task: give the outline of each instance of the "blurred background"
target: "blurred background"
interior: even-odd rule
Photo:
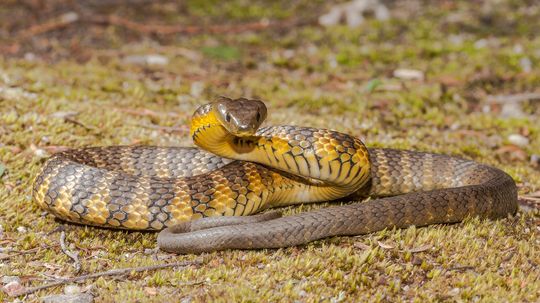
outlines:
[[[0,53],[5,65],[15,61],[19,72],[4,73],[3,92],[14,92],[18,89],[44,97],[55,90],[74,103],[96,94],[120,104],[153,106],[166,104],[176,111],[189,113],[196,104],[219,95],[255,97],[267,100],[275,108],[301,108],[312,114],[323,114],[326,120],[345,119],[345,126],[354,132],[361,131],[363,136],[378,135],[372,142],[387,141],[394,136],[371,126],[398,126],[403,132],[411,129],[410,125],[432,126],[471,139],[471,143],[448,151],[480,155],[476,141],[480,138],[500,159],[525,161],[537,168],[539,144],[530,137],[536,133],[528,127],[528,118],[539,114],[540,8],[536,1],[501,0],[469,1],[381,1],[375,0],[337,1],[147,1],[4,0],[0,8]],[[471,114],[487,117],[482,136],[473,132],[463,119]],[[501,124],[519,126],[505,132],[490,133],[489,127]],[[420,131],[409,136],[408,142],[414,143],[423,136]],[[436,141],[422,147],[436,147]],[[54,67],[38,73],[38,68]],[[471,124],[480,121],[474,116]]]

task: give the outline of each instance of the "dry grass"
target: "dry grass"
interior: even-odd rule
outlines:
[[[76,275],[70,259],[60,251],[58,227],[65,228],[68,241],[80,255],[83,273],[201,258],[203,265],[179,270],[170,269],[84,282],[99,302],[144,302],[269,301],[273,302],[428,301],[538,302],[540,298],[540,233],[538,212],[519,212],[516,217],[498,221],[469,220],[460,224],[384,231],[359,237],[326,239],[305,246],[276,250],[219,252],[200,256],[176,256],[148,250],[156,247],[156,234],[107,230],[61,223],[44,213],[31,200],[31,184],[47,155],[63,147],[129,144],[190,145],[184,130],[195,107],[217,95],[257,97],[267,101],[270,112],[268,123],[305,125],[332,128],[362,137],[368,145],[405,148],[455,154],[503,168],[515,178],[523,195],[540,189],[540,173],[528,160],[540,151],[539,103],[524,102],[524,118],[502,118],[499,106],[487,103],[487,96],[535,91],[540,85],[540,38],[537,32],[540,9],[517,1],[505,2],[491,11],[473,10],[466,1],[451,5],[449,14],[435,7],[409,11],[408,18],[383,23],[371,20],[358,29],[303,27],[284,32],[246,33],[216,36],[200,35],[167,42],[167,47],[146,42],[110,44],[106,50],[89,49],[90,60],[82,64],[71,58],[53,62],[0,57],[0,165],[6,169],[0,176],[1,275],[20,276],[25,286],[42,285],[54,277],[70,277]],[[142,66],[122,61],[127,54],[160,54],[171,60],[167,66]],[[391,76],[395,68],[412,68],[425,71],[425,81],[400,80]],[[284,17],[278,7],[254,4],[253,15]],[[510,145],[509,134],[528,136],[530,143],[522,148]],[[63,291],[54,287],[20,299],[37,302],[42,296]],[[122,41],[121,34],[111,28],[103,33],[108,41]],[[305,206],[286,210],[290,213],[321,206]],[[531,63],[532,71],[522,71],[525,58]],[[15,300],[0,292],[1,301]],[[515,31],[502,30],[510,25]],[[395,13],[408,12],[404,7]],[[31,249],[31,253],[14,255]]]

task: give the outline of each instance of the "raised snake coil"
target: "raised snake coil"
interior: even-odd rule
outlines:
[[[330,236],[363,234],[388,228],[459,222],[468,216],[502,218],[517,211],[517,189],[511,177],[499,169],[467,160],[443,155],[391,149],[367,149],[358,138],[328,130],[292,126],[258,127],[266,115],[266,109],[260,101],[243,99],[233,100],[223,98],[199,108],[193,117],[191,133],[196,144],[211,152],[195,148],[135,147],[100,147],[75,149],[53,155],[46,163],[34,183],[33,198],[42,207],[59,218],[72,222],[106,227],[143,230],[160,230],[169,226],[157,238],[161,249],[182,253],[191,253],[229,249],[276,248],[302,244]],[[246,217],[267,208],[292,204],[333,200],[347,196],[357,199],[368,195],[382,197],[368,202],[332,207],[280,218],[275,212]]]

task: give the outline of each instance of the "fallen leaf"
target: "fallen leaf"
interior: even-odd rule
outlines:
[[[532,212],[538,210],[540,210],[540,194],[538,195],[533,195],[536,193],[534,193],[531,195],[518,196],[518,199],[519,209],[524,212]]]
[[[394,249],[395,247],[395,246],[384,243],[380,241],[377,241],[378,244],[381,248],[386,249]]]
[[[531,197],[540,198],[540,191],[535,191],[537,192],[530,193],[524,196],[527,197]]]
[[[147,295],[151,295],[153,296],[157,295],[157,289],[154,287],[146,287],[145,286],[144,291]]]
[[[426,244],[418,247],[412,248],[407,250],[408,252],[415,253],[426,251],[432,248],[432,245],[430,244]]]
[[[50,117],[55,118],[64,119],[69,118],[73,118],[79,114],[78,112],[74,111],[60,111],[51,114]]]
[[[409,69],[397,69],[393,72],[393,76],[400,79],[407,80],[423,80],[424,78],[424,74],[423,72],[419,70]]]
[[[146,55],[134,55],[126,56],[123,60],[125,63],[139,65],[154,65],[163,66],[168,64],[170,60],[166,57],[162,55],[158,54],[148,54]]]
[[[508,160],[518,160],[522,161],[527,159],[527,153],[522,149],[517,146],[513,145],[506,145],[497,149],[495,152],[497,155],[507,157]]]
[[[17,295],[25,291],[25,289],[23,285],[22,285],[17,281],[13,281],[7,284],[2,288],[3,290],[7,295],[12,297]]]
[[[417,265],[418,266],[422,264],[423,260],[424,259],[414,256],[413,257],[411,261],[413,265]]]
[[[512,134],[507,137],[509,142],[520,147],[524,147],[528,145],[529,145],[529,139],[526,137],[520,134]]]

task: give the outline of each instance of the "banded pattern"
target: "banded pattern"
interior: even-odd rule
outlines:
[[[135,147],[121,146],[102,148],[95,147],[71,150],[56,154],[47,161],[34,183],[34,198],[40,206],[58,217],[71,222],[115,228],[147,230],[159,230],[185,221],[214,216],[246,216],[274,206],[331,200],[350,194],[369,179],[369,165],[365,146],[358,139],[342,138],[341,145],[331,140],[342,135],[334,131],[306,128],[263,128],[255,137],[246,139],[236,138],[236,146],[246,149],[245,157],[260,157],[264,150],[272,149],[272,166],[287,171],[283,172],[252,162],[228,160],[195,148],[170,148],[146,146]],[[206,126],[198,128],[197,134],[208,135],[208,131],[217,138],[229,134],[219,128]],[[302,172],[313,171],[312,178],[301,177]],[[300,141],[290,140],[292,136]]]
[[[503,218],[517,211],[517,190],[513,179],[501,170],[471,161],[443,155],[390,149],[369,149],[369,155],[372,163],[370,183],[357,191],[351,198],[368,195],[382,198],[354,204],[325,208],[282,218],[260,219],[255,222],[235,220],[221,220],[215,223],[213,217],[185,223],[163,230],[158,237],[158,246],[164,250],[179,253],[197,253],[229,249],[245,249],[276,248],[304,244],[315,240],[333,236],[359,235],[373,232],[388,228],[404,228],[412,225],[423,226],[438,223],[456,223],[471,215],[492,219]]]

